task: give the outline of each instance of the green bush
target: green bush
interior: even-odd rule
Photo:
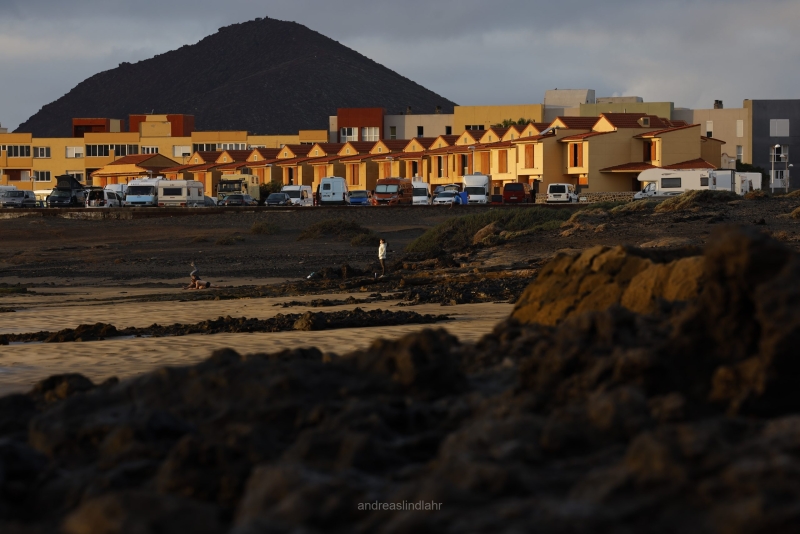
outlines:
[[[692,190],[679,195],[668,198],[655,207],[654,212],[659,213],[663,213],[679,211],[697,210],[706,205],[722,203],[740,199],[739,195],[731,191],[709,190]]]
[[[251,227],[249,231],[253,234],[270,235],[274,235],[280,232],[280,227],[273,223],[266,221],[255,221]]]
[[[361,234],[368,234],[370,231],[354,221],[339,218],[321,221],[310,226],[300,234],[297,240],[316,239],[324,237],[330,237],[340,240],[349,240]]]
[[[360,246],[368,246],[375,247],[379,246],[380,242],[380,238],[377,234],[371,233],[365,233],[359,234],[352,238],[350,242],[351,246],[355,247]]]
[[[513,233],[520,232],[544,225],[554,223],[559,225],[570,217],[573,212],[565,209],[556,209],[540,207],[520,209],[491,210],[483,213],[451,218],[429,230],[406,247],[407,252],[425,255],[433,256],[442,250],[456,250],[469,246],[476,232],[491,223],[496,222],[502,226],[504,230]]]

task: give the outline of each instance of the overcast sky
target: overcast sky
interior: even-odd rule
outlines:
[[[226,25],[265,16],[299,22],[350,47],[461,105],[540,103],[547,88],[592,88],[598,96],[637,95],[648,101],[673,101],[677,107],[710,108],[715,99],[723,99],[726,107],[741,107],[743,99],[800,98],[800,3],[796,0],[557,0],[124,0],[0,0],[0,124],[11,129],[94,73],[116,67],[122,61],[135,62],[198,40]]]

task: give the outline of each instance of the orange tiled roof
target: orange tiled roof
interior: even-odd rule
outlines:
[[[317,146],[321,149],[328,154],[335,153],[339,151],[346,143],[317,143],[314,145],[309,146],[309,154],[313,146]]]
[[[131,155],[122,157],[116,160],[108,165],[117,165],[132,164],[137,165],[154,157],[159,154],[142,154],[140,155]]]
[[[598,117],[583,117],[561,116],[556,119],[566,125],[567,129],[590,129],[599,121]]]
[[[645,170],[652,169],[657,167],[651,164],[643,162],[632,162],[623,164],[605,168],[600,170],[600,172],[641,172]]]
[[[235,161],[242,161],[246,160],[248,156],[252,153],[252,150],[226,150],[227,154]]]
[[[486,131],[490,130],[492,131],[500,138],[507,133],[510,128],[508,127],[491,127]]]
[[[653,131],[645,132],[634,137],[638,138],[651,138],[666,133],[694,127],[699,127],[699,124],[692,125],[687,125],[675,126]]]
[[[410,142],[410,140],[395,139],[393,140],[382,140],[381,142],[388,148],[393,151],[400,151],[404,149]],[[424,143],[422,143],[424,147]]]
[[[443,135],[438,137],[431,140],[431,144],[441,137],[441,139],[448,143],[450,145],[454,144],[458,139],[461,136],[457,135],[451,135]]]
[[[376,142],[364,141],[351,142],[348,144],[359,152],[367,152],[371,150],[375,146]],[[344,144],[341,145],[344,146]]]
[[[612,131],[610,132],[588,132],[565,137],[560,139],[561,142],[577,141],[596,136],[609,134],[616,133]]]
[[[257,151],[260,156],[266,159],[270,159],[275,158],[279,154],[281,149],[277,148],[257,148],[253,151]],[[252,150],[251,153],[252,155]]]
[[[676,170],[701,169],[714,169],[718,168],[706,161],[701,158],[691,160],[670,165],[662,167],[665,169]]]

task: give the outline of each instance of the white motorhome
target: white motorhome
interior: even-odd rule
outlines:
[[[486,204],[489,199],[490,176],[482,174],[470,174],[463,177],[465,189],[464,189],[468,196],[468,204]]]
[[[165,178],[160,176],[159,177],[143,179],[135,179],[128,182],[128,187],[127,192],[123,206],[130,207],[158,207],[158,187],[160,183]]]
[[[127,191],[128,185],[126,184],[109,184],[104,187],[104,189],[115,192],[118,196],[124,199]]]
[[[733,191],[740,195],[755,189],[761,189],[761,173],[741,173],[730,170],[718,170],[700,169],[678,170],[656,169],[649,169],[639,174],[638,181],[646,184],[642,190],[634,195],[634,199],[655,198],[664,198],[679,195],[687,191],[708,189]]]
[[[349,204],[349,190],[345,178],[339,177],[323,177],[320,182],[320,205],[345,205]]]
[[[308,185],[287,185],[282,187],[281,192],[288,194],[293,205],[298,206],[313,206],[312,188]]]
[[[161,180],[158,186],[158,207],[203,207],[205,203],[203,191],[203,185],[200,181],[188,180]]]
[[[430,190],[430,183],[419,181],[412,181],[412,205],[430,205],[432,201],[432,198]]]

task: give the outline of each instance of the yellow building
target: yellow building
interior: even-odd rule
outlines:
[[[521,119],[525,121],[542,122],[544,115],[544,108],[542,104],[526,104],[520,105],[478,106],[454,106],[453,125],[454,133],[466,130],[483,130],[510,120],[517,121]]]

